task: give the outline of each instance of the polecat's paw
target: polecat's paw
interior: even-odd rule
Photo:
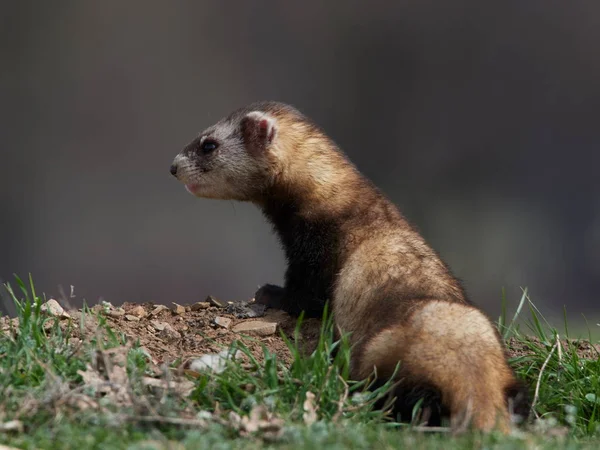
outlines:
[[[262,304],[268,307],[268,308],[283,309],[283,300],[285,293],[285,289],[279,286],[274,285],[270,284],[265,284],[258,289],[254,295],[255,303]]]

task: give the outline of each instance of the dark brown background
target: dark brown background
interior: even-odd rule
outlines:
[[[395,200],[464,281],[472,298],[497,315],[503,286],[512,305],[519,301],[519,286],[528,285],[534,300],[549,314],[558,314],[565,303],[571,316],[597,321],[600,284],[600,182],[598,178],[600,133],[599,2],[442,0],[389,2],[173,2],[141,1],[2,2],[0,18],[0,277],[7,280],[32,273],[39,289],[55,296],[58,285],[74,285],[78,300],[185,302],[197,300],[210,293],[228,299],[250,297],[258,284],[281,281],[284,267],[276,239],[257,210],[250,205],[195,199],[168,175],[171,159],[196,133],[232,109],[255,100],[271,99],[291,102],[319,122],[347,152],[363,172]],[[2,310],[12,310],[5,298]]]

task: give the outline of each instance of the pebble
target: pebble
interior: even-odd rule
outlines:
[[[207,309],[211,306],[211,303],[207,302],[197,302],[191,306],[191,311],[195,311]]]
[[[229,329],[232,321],[231,319],[224,317],[218,316],[214,318],[214,323],[223,328],[228,329]]]
[[[209,295],[205,301],[206,302],[207,302],[211,305],[220,308],[224,308],[228,305],[226,303],[210,295]]]
[[[147,315],[146,311],[145,310],[142,306],[134,306],[136,307],[132,308],[130,312],[134,315],[140,318],[141,318]]]
[[[169,310],[169,308],[163,305],[157,305],[150,314],[151,316],[155,316],[161,313],[162,311]]]
[[[160,322],[153,320],[149,322],[155,330],[161,331],[164,330],[167,325],[169,325],[165,322]]]
[[[234,332],[246,334],[250,335],[263,336],[269,336],[275,334],[277,327],[277,322],[253,321],[246,321],[248,322],[243,322],[233,327]]]
[[[171,340],[180,339],[182,335],[169,324],[168,323],[164,323],[164,328],[159,332],[158,336],[166,340]]]
[[[186,310],[187,309],[183,306],[174,302],[171,303],[175,306],[172,309],[173,313],[178,314],[178,315],[185,314]]]
[[[62,318],[70,318],[70,316],[58,302],[54,299],[51,299],[41,305],[40,310],[52,316]]]
[[[113,318],[117,318],[121,317],[125,315],[125,311],[121,308],[117,308],[117,309],[110,310],[106,312],[106,315]]]

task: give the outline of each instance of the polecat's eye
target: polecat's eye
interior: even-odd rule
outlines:
[[[212,140],[211,140],[206,139],[201,145],[201,149],[204,154],[209,153],[217,149],[218,145],[218,143]]]

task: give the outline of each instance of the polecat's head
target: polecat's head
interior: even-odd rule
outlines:
[[[300,117],[300,113],[287,105],[276,103],[259,103],[236,111],[205,130],[182,150],[175,158],[171,167],[171,173],[184,184],[189,192],[198,197],[237,200],[253,200],[267,188],[277,174],[279,161],[277,146],[280,131],[281,121],[292,115]]]

